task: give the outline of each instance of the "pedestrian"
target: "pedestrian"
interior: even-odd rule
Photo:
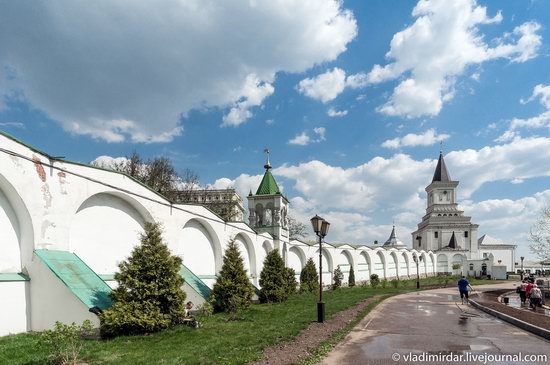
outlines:
[[[465,276],[461,276],[463,277],[458,281],[458,287],[461,299],[462,304],[464,304],[464,297],[466,300],[466,305],[468,302],[468,287],[473,290],[473,289],[468,281]]]
[[[540,306],[541,304],[542,297],[542,293],[540,289],[538,288],[537,284],[534,284],[532,290],[531,288],[530,297],[530,306],[532,307],[533,311],[536,311],[536,308]]]
[[[526,297],[529,301],[530,303],[530,293],[534,285],[534,283],[528,279],[526,289]]]
[[[522,305],[526,303],[526,292],[527,284],[526,280],[523,280],[519,287],[519,294]]]

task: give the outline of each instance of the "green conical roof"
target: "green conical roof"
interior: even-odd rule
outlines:
[[[271,173],[269,168],[266,168],[266,171],[256,193],[256,195],[271,195],[280,194],[280,191],[278,186],[272,174]]]

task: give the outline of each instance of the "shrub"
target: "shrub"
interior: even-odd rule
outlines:
[[[296,274],[294,269],[290,268],[285,268],[285,273],[287,290],[288,296],[294,295],[296,292],[298,285],[298,283],[296,279]]]
[[[354,287],[356,283],[355,282],[355,276],[353,266],[350,266],[350,270],[348,280],[348,286],[350,287]]]
[[[252,297],[254,293],[254,289],[248,278],[240,252],[235,239],[231,239],[228,244],[223,260],[222,268],[217,278],[211,293],[211,302],[215,311],[219,312],[224,311],[231,314],[231,319],[236,319],[239,311],[248,307],[251,303]]]
[[[392,279],[390,283],[393,288],[398,288],[399,284],[399,280],[397,279]]]
[[[382,279],[380,283],[381,287],[381,288],[385,289],[387,286],[388,281],[385,277],[384,279]]]
[[[58,322],[55,323],[54,329],[45,331],[40,335],[40,343],[48,348],[49,348],[49,359],[52,364],[60,365],[77,364],[79,363],[79,355],[83,346],[83,340],[82,336],[90,336],[92,333],[92,325],[90,321],[86,320],[80,325],[76,325],[74,322],[69,325]]]
[[[372,288],[377,288],[380,283],[380,280],[378,275],[376,274],[371,274],[370,277],[370,284]]]
[[[123,335],[134,335],[154,332],[165,329],[181,322],[185,315],[185,301],[186,295],[181,288],[184,282],[179,273],[181,265],[181,258],[171,255],[168,248],[163,242],[159,225],[154,223],[145,223],[145,231],[141,236],[141,242],[132,252],[130,257],[119,264],[119,272],[114,275],[119,286],[110,293],[114,305],[100,315],[102,337],[109,337]]]
[[[332,289],[334,290],[339,288],[340,287],[341,287],[344,276],[343,272],[341,270],[339,265],[338,265],[333,274],[333,282]]]
[[[288,281],[286,269],[284,265],[284,262],[277,250],[273,250],[268,253],[263,264],[263,268],[260,275],[259,283],[261,287],[259,298],[261,303],[272,302],[281,302],[287,299],[289,294]]]
[[[312,258],[309,258],[301,272],[300,277],[300,292],[315,292],[319,290],[319,277],[317,273],[317,270]]]

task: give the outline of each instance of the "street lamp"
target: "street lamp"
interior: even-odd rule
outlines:
[[[420,287],[419,267],[419,262],[421,262],[423,258],[422,256],[418,257],[415,255],[413,255],[413,258],[416,264],[417,272],[417,281],[416,286],[418,290]]]
[[[311,220],[312,226],[315,233],[319,239],[319,301],[317,306],[318,322],[323,324],[325,315],[325,308],[324,303],[322,297],[323,286],[322,277],[322,241],[324,237],[328,234],[330,223],[317,215],[315,215]]]
[[[523,262],[525,257],[523,256],[520,257],[521,261],[521,267],[520,278],[522,282],[523,280],[524,271],[523,268]]]

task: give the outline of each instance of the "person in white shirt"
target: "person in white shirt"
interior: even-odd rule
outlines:
[[[534,284],[532,290],[531,288],[530,297],[530,305],[533,309],[533,311],[536,311],[536,308],[541,305],[542,295],[542,291],[538,288],[537,284]]]

